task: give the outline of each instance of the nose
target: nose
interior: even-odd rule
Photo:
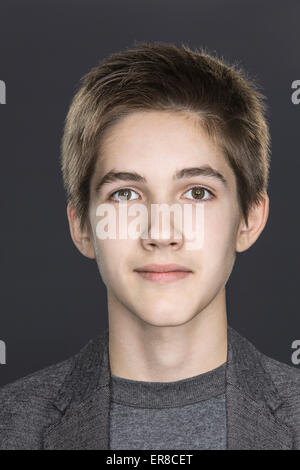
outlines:
[[[151,250],[155,248],[165,248],[170,246],[174,250],[179,250],[183,245],[184,241],[182,232],[174,223],[174,219],[175,215],[171,212],[169,214],[160,207],[159,211],[150,211],[148,219],[148,228],[141,236],[141,242],[144,248],[148,250]]]

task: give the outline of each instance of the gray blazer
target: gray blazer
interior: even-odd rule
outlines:
[[[109,333],[107,329],[97,337],[91,340],[75,355],[63,361],[47,367],[0,388],[0,450],[39,449],[50,450],[55,449],[76,450],[109,449],[110,370],[108,355],[108,345]],[[271,358],[258,351],[253,344],[228,325],[228,353],[226,367],[226,389],[227,449],[300,449],[300,370]]]

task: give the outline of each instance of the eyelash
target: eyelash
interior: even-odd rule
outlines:
[[[203,189],[209,193],[210,193],[210,197],[207,199],[202,199],[196,200],[198,199],[191,199],[197,203],[213,199],[215,196],[212,191],[202,186],[194,186],[184,191],[187,192],[195,188],[199,188]],[[108,200],[119,203],[123,201],[120,201],[113,199],[113,196],[122,190],[127,190],[129,189],[130,191],[137,192],[131,188],[127,187],[123,187],[125,188],[121,188],[116,191],[115,191],[109,196]],[[126,202],[131,202],[131,200],[129,200]]]

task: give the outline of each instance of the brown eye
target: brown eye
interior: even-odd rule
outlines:
[[[192,190],[192,194],[195,198],[199,199],[203,199],[202,198],[205,192],[204,188],[198,187],[200,188],[193,188]]]
[[[202,201],[203,200],[211,199],[214,197],[213,193],[209,190],[203,187],[199,186],[200,187],[194,187],[187,191],[187,192],[191,192],[194,200]],[[205,193],[206,192],[210,193],[210,197],[204,199]]]
[[[129,188],[123,188],[115,192],[108,198],[116,201],[127,201],[131,200],[130,197],[135,191],[134,191]],[[113,196],[117,194],[119,194],[119,198],[115,199]]]
[[[122,199],[128,200],[130,198],[131,190],[129,189],[121,189],[119,192],[121,200]]]

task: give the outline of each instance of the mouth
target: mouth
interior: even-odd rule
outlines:
[[[143,278],[149,281],[163,283],[167,283],[177,281],[186,278],[192,274],[192,271],[187,267],[175,264],[161,265],[156,264],[154,265],[146,265],[141,267],[134,270],[136,272]]]

